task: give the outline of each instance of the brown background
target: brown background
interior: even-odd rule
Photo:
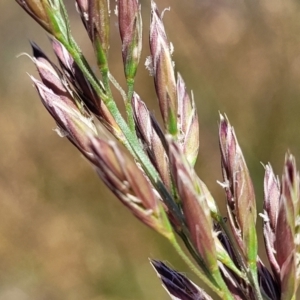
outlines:
[[[40,103],[37,95],[26,73],[37,74],[28,56],[15,57],[22,52],[30,53],[29,40],[34,40],[42,47],[49,50],[47,35],[11,0],[1,0],[0,5],[0,280],[0,300],[55,299],[73,300],[168,299],[148,262],[148,256],[164,260],[193,278],[190,270],[181,262],[167,242],[137,221],[111,194],[102,184],[90,166],[66,140],[59,138],[53,130],[54,123]],[[175,48],[174,57],[176,68],[184,77],[189,89],[193,89],[199,112],[201,148],[197,166],[198,174],[207,184],[222,207],[225,195],[215,181],[221,179],[217,132],[218,112],[225,112],[234,126],[255,184],[259,210],[263,195],[263,168],[260,162],[271,162],[277,174],[281,173],[285,151],[289,148],[299,161],[300,155],[299,116],[300,104],[300,6],[295,0],[262,0],[256,1],[218,0],[165,0],[158,3],[160,9],[171,6],[171,11],[165,14],[164,21],[169,37]],[[142,1],[144,24],[144,53],[138,73],[136,89],[152,110],[158,111],[151,78],[143,65],[148,52],[149,1]],[[115,15],[113,15],[110,63],[112,73],[123,83],[120,46]],[[93,67],[92,50],[74,8],[73,1],[67,1],[74,34]],[[264,256],[262,240],[260,239],[260,252]]]

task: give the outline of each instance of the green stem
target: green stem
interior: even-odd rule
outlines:
[[[184,252],[181,248],[176,239],[174,235],[172,235],[169,239],[170,242],[177,252],[178,254],[183,260],[198,277],[208,286],[222,299],[230,300],[234,300],[234,298],[229,294],[231,293],[224,293],[224,291],[211,282],[206,275],[202,273],[199,269],[195,268],[194,264],[193,263],[190,259]]]
[[[127,115],[127,119],[129,127],[133,133],[134,131],[135,133],[135,123],[133,115],[133,111],[131,103],[131,101],[134,91],[134,79],[129,79],[131,78],[127,79],[127,85],[128,89],[127,98],[125,104],[126,111]]]
[[[217,221],[220,225],[224,231],[228,239],[234,253],[234,254],[239,266],[243,269],[245,274],[247,274],[247,267],[243,257],[238,249],[240,249],[240,248],[233,236],[231,231],[229,230],[227,225],[224,221],[224,219],[220,216],[218,216]],[[245,279],[244,277],[243,279]],[[248,283],[249,285],[249,282]]]
[[[256,298],[255,299],[259,300],[263,300],[262,293],[261,295],[260,287],[258,282],[257,271],[256,262],[255,264],[255,268],[251,268],[254,266],[251,267],[250,265],[250,273],[249,271],[250,280],[253,286],[253,291]],[[255,272],[254,270],[255,269]]]
[[[254,269],[253,266],[249,266],[249,270],[243,256],[238,249],[240,248],[233,236],[231,231],[228,228],[223,219],[224,218],[218,218],[218,222],[221,226],[225,233],[228,238],[229,242],[231,245],[234,252],[235,258],[237,259],[238,263],[244,271],[244,273],[248,276],[243,276],[243,278],[246,282],[252,286],[255,297],[255,299],[259,300],[263,299],[261,294],[259,285],[257,277],[257,272],[252,270],[257,270],[256,266],[256,262]],[[246,279],[246,277],[248,279],[248,283]]]
[[[184,242],[187,248],[195,260],[208,278],[213,278],[210,280],[214,280],[220,286],[222,290],[227,292],[230,296],[230,292],[221,275],[220,276],[220,271],[218,270],[212,274],[208,271],[204,262],[200,256],[199,256],[197,251],[191,243],[185,232],[184,234],[184,229],[182,232],[178,232],[179,235]],[[233,270],[234,269],[230,268],[231,270],[237,272],[235,273],[241,274],[241,273],[237,268]],[[243,278],[243,276],[240,277]]]
[[[99,70],[101,71],[102,79],[105,90],[109,97],[110,98],[112,98],[112,95],[109,82],[109,78],[108,73],[109,75],[108,68],[103,69]]]
[[[205,276],[211,280],[209,281],[213,281],[213,277],[212,277],[207,269],[205,264],[203,260],[199,255],[197,251],[193,245],[190,240],[187,236],[182,230],[181,232],[177,232],[177,233],[183,241],[186,247],[191,255],[197,263],[204,273]]]

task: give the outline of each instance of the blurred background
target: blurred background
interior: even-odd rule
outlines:
[[[193,278],[192,272],[185,266],[165,240],[137,221],[112,195],[100,181],[90,166],[66,139],[59,138],[53,130],[56,126],[42,105],[26,73],[36,75],[36,70],[29,58],[23,55],[17,58],[20,53],[30,53],[29,40],[34,40],[52,57],[47,36],[13,0],[1,0],[0,5],[0,179],[0,300],[55,299],[73,300],[168,299],[148,261],[148,257],[160,259]],[[300,162],[300,4],[295,0],[260,0],[254,1],[222,0],[160,0],[158,4],[160,10],[171,6],[171,11],[165,13],[164,21],[169,38],[175,47],[174,57],[176,68],[182,75],[189,89],[193,90],[198,109],[200,124],[200,152],[196,167],[199,175],[204,180],[222,208],[225,196],[215,180],[221,180],[220,161],[218,142],[218,112],[226,113],[234,126],[253,179],[260,212],[263,194],[263,164],[271,162],[277,175],[281,173],[286,149],[290,150]],[[136,90],[152,111],[159,115],[152,79],[143,65],[148,53],[148,34],[150,15],[150,1],[141,1],[144,20],[144,50],[137,76]],[[123,69],[121,61],[121,50],[116,17],[112,13],[110,66],[112,74],[123,84]],[[73,32],[84,53],[95,68],[92,49],[75,10],[73,1],[66,1],[68,6]],[[264,257],[263,244],[260,236],[260,254]],[[112,1],[112,12],[116,4]]]

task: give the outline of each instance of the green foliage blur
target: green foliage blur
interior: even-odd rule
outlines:
[[[159,236],[138,222],[103,185],[89,164],[66,139],[59,138],[53,130],[56,126],[42,105],[26,73],[36,75],[35,67],[26,55],[17,56],[24,52],[30,53],[29,40],[34,40],[53,57],[46,34],[22,10],[13,0],[1,0],[0,5],[0,244],[0,300],[27,300],[60,299],[71,300],[168,299],[148,261],[148,257],[160,259],[193,278],[192,273],[180,260],[172,248]],[[221,175],[217,124],[219,111],[226,114],[234,126],[255,186],[259,212],[262,205],[264,164],[271,162],[277,175],[281,173],[286,150],[290,149],[300,163],[300,3],[295,0],[257,0],[253,1],[227,0],[162,0],[157,3],[160,10],[171,7],[164,15],[166,30],[175,50],[173,56],[176,68],[182,75],[189,89],[193,90],[198,109],[200,125],[200,152],[197,164],[197,171],[222,207],[225,202],[223,191],[216,181],[222,179]],[[143,55],[137,75],[136,90],[158,117],[159,111],[154,91],[153,81],[143,64],[148,54],[148,34],[150,15],[150,1],[142,0],[142,9],[144,24],[144,46]],[[110,68],[117,80],[124,84],[120,39],[118,32],[117,19],[112,12],[116,2],[112,1]],[[72,1],[67,1],[74,35],[94,69],[93,51]]]

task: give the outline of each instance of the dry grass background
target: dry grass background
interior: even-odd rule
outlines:
[[[50,49],[46,35],[12,0],[1,0],[0,5],[0,211],[0,300],[52,300],[60,299],[71,300],[168,299],[147,260],[149,256],[170,262],[173,266],[191,275],[168,244],[156,234],[137,222],[105,188],[89,165],[67,141],[58,137],[53,130],[54,123],[40,103],[26,72],[37,74],[28,57],[15,58],[20,52],[30,52],[28,40],[36,41],[46,49]],[[221,178],[217,133],[218,111],[225,112],[234,126],[252,175],[260,208],[263,188],[263,168],[260,163],[271,162],[277,174],[281,172],[285,152],[288,147],[300,162],[300,4],[295,0],[221,0],[162,0],[157,2],[160,9],[171,6],[171,11],[165,14],[164,20],[169,37],[175,48],[174,59],[189,88],[193,89],[199,112],[201,141],[197,170],[220,204],[225,198],[216,180]],[[143,0],[145,52],[139,71],[136,89],[152,110],[158,111],[152,81],[142,64],[148,52],[149,1]],[[121,49],[115,20],[113,18],[110,62],[112,72],[122,83]],[[73,1],[67,1],[74,33],[84,52],[93,64],[91,48],[74,9]]]

